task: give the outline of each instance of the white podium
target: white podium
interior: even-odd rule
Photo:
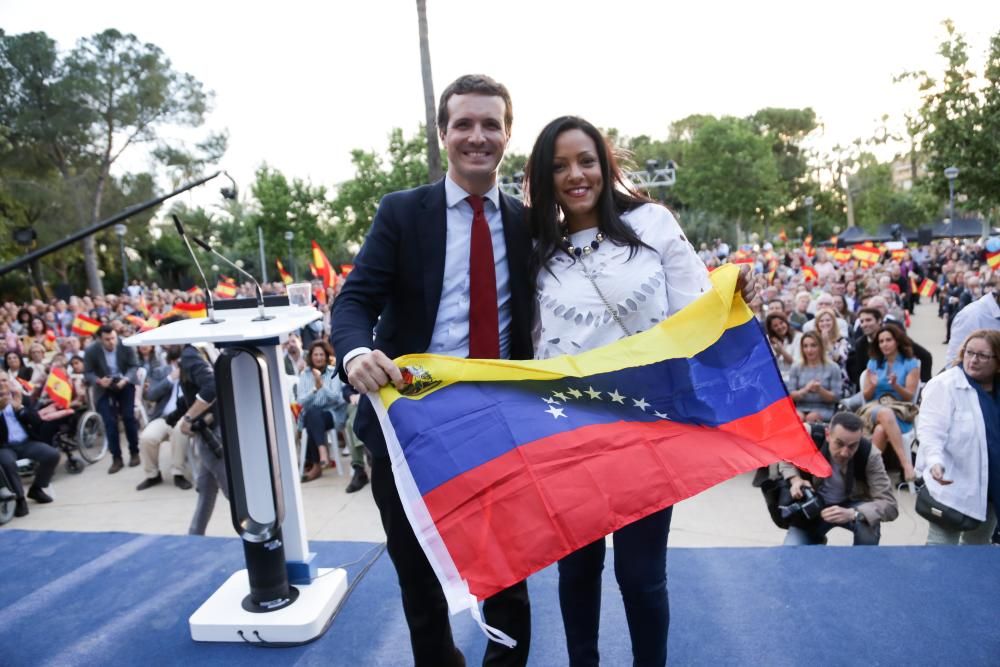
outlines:
[[[216,345],[223,353],[216,362],[217,399],[224,437],[231,510],[235,530],[243,540],[249,568],[234,573],[189,619],[192,638],[198,641],[224,641],[295,645],[311,641],[324,633],[348,586],[344,569],[317,569],[307,542],[289,393],[284,382],[280,345],[290,333],[322,317],[314,307],[288,306],[286,297],[267,297],[266,304],[266,315],[273,317],[260,322],[255,299],[216,301],[215,323],[207,323],[206,318],[182,320],[124,339],[126,345],[172,345],[204,342]],[[254,560],[266,559],[271,567],[281,562],[282,550],[290,592],[271,607],[249,604],[254,582],[262,580]]]

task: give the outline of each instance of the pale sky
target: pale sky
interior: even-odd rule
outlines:
[[[527,153],[541,126],[556,116],[571,113],[628,135],[666,136],[670,122],[692,114],[747,115],[762,107],[814,107],[825,127],[819,146],[870,135],[884,112],[899,117],[918,103],[912,89],[892,84],[892,76],[907,69],[942,70],[936,47],[945,34],[940,21],[951,17],[968,40],[976,67],[983,61],[990,36],[1000,30],[1000,3],[994,0],[791,2],[672,2],[635,0],[555,2],[518,0],[496,3],[456,0],[427,0],[435,97],[459,74],[485,72],[509,87],[515,104],[512,149]],[[328,186],[352,177],[351,148],[384,150],[391,127],[399,126],[410,136],[424,118],[415,0],[370,0],[366,2],[190,2],[0,0],[0,26],[10,34],[41,29],[67,50],[80,38],[112,26],[160,46],[178,69],[189,72],[215,92],[215,106],[205,126],[230,131],[230,148],[222,162],[246,192],[256,167],[264,161],[290,175]],[[129,160],[143,165],[137,152]]]

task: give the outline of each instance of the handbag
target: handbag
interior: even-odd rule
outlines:
[[[949,530],[964,532],[974,530],[980,526],[982,522],[945,505],[933,498],[926,483],[919,491],[916,502],[916,510],[919,515],[930,522]]]

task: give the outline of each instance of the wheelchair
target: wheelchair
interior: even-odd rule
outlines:
[[[86,464],[97,463],[105,456],[108,446],[104,422],[98,413],[88,408],[79,409],[74,415],[59,421],[58,428],[52,440],[52,444],[66,454],[65,470],[72,474],[81,473]],[[83,460],[82,463],[76,456],[77,452]]]

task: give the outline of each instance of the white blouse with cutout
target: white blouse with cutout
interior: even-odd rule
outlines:
[[[643,242],[653,249],[640,248],[629,261],[629,246],[617,246],[607,239],[601,242],[597,250],[575,260],[561,250],[547,263],[551,273],[543,268],[537,278],[533,338],[536,360],[567,354],[575,354],[611,343],[626,336],[621,326],[615,320],[584,271],[588,272],[625,327],[632,334],[647,330],[683,308],[711,288],[707,270],[671,213],[662,205],[647,203],[622,215],[622,220],[632,228]],[[597,228],[572,233],[570,240],[575,247],[586,247],[596,238]]]

